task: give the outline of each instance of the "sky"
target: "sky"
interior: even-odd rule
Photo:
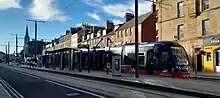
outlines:
[[[115,24],[124,23],[124,18],[125,12],[134,13],[134,0],[0,0],[0,51],[5,52],[5,47],[1,45],[6,45],[8,40],[13,45],[15,45],[15,36],[10,34],[19,34],[20,38],[19,39],[19,46],[20,46],[23,46],[24,41],[22,37],[25,35],[25,29],[27,25],[29,28],[29,36],[34,39],[34,23],[26,21],[26,19],[33,19],[45,21],[45,23],[38,23],[38,39],[44,39],[51,40],[57,38],[61,35],[65,34],[65,31],[71,27],[76,27],[81,25],[79,24],[86,23],[95,25],[104,26],[107,19],[108,20],[112,20]],[[151,6],[152,2],[148,2],[149,0],[139,0],[139,15],[146,13],[151,11]],[[15,47],[11,46],[10,54],[15,51]],[[19,51],[23,48],[20,47]]]

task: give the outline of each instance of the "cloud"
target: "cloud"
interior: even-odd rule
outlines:
[[[91,6],[96,7],[102,6],[104,4],[103,0],[84,0],[85,3]]]
[[[139,8],[138,13],[141,15],[145,13],[150,12],[152,8],[152,3],[151,2],[143,1],[145,2],[140,2],[138,6]],[[135,5],[134,3],[133,6],[133,10],[134,12]]]
[[[135,7],[134,2],[130,2],[126,4],[116,3],[118,4],[111,4],[105,5],[102,7],[104,11],[105,12],[111,15],[121,17],[123,17],[127,11],[128,12],[134,13],[135,11]],[[151,4],[153,3],[145,1],[140,1],[139,4],[139,15],[146,13],[151,11]]]
[[[20,4],[20,0],[0,0],[0,10],[3,10],[11,8],[22,8],[22,6]]]
[[[62,21],[66,21],[70,18],[68,17],[63,15],[63,13],[58,9],[54,3],[57,0],[33,0],[32,5],[33,6],[29,9],[29,13],[33,18],[41,20],[51,20],[49,19],[53,20]]]
[[[129,8],[129,6],[124,4],[114,4],[116,5],[111,5],[103,6],[103,8],[104,12],[108,13],[114,16],[123,17],[125,13]]]
[[[112,20],[114,24],[122,24],[123,22],[123,21],[115,19]]]
[[[92,18],[96,20],[100,20],[100,16],[97,14],[96,13],[92,13],[88,12],[87,15]]]
[[[98,26],[98,24],[88,23],[78,23],[74,26],[79,27],[83,25],[81,24],[87,24],[93,26]]]

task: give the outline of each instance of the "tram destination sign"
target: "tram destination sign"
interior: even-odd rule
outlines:
[[[206,46],[216,45],[220,45],[220,36],[213,36],[215,37],[210,37],[204,38],[203,44]]]

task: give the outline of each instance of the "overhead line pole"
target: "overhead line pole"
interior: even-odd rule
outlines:
[[[35,50],[34,55],[35,53],[35,60],[37,57],[37,53],[36,55],[37,49],[37,42],[36,44],[37,40],[37,24],[38,22],[45,23],[45,21],[35,20],[27,19],[26,21],[34,22],[35,24]]]
[[[7,53],[7,59],[8,61],[7,62],[9,66],[10,58],[10,42],[8,42],[8,47],[7,45],[8,49],[8,53],[7,51],[8,55]]]
[[[138,44],[138,0],[135,0],[135,58],[136,64],[135,62],[136,68],[136,69],[135,73],[136,71],[135,76],[137,78],[139,78],[139,59],[138,55],[139,51]]]
[[[18,34],[12,34],[10,35],[15,35],[15,41],[16,53],[16,62],[18,62]],[[22,36],[24,35],[19,35]]]

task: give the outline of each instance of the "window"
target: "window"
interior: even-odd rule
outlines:
[[[145,60],[145,56],[144,53],[139,53],[139,63],[140,65],[144,65]]]
[[[206,55],[206,59],[207,61],[211,61],[212,60],[211,57],[211,53],[207,53]]]
[[[178,39],[179,40],[184,37],[184,30],[183,23],[182,25],[178,25],[177,40]]]
[[[120,35],[120,31],[118,31],[117,36],[118,39]]]
[[[202,2],[203,8],[202,6],[203,10],[205,10],[209,9],[209,0],[202,0]]]
[[[203,20],[202,23],[202,35],[205,36],[209,34],[209,26],[210,28],[209,24],[210,26],[209,19],[205,20]]]
[[[158,34],[159,30],[156,30],[156,36],[158,36]]]
[[[125,29],[125,36],[127,36],[127,29]]]
[[[169,65],[171,64],[171,60],[170,56],[168,52],[162,52],[161,56],[160,57],[160,64]]]
[[[123,31],[121,31],[121,38],[123,38]]]
[[[180,17],[184,16],[184,9],[183,2],[179,2],[178,5],[178,17]]]

